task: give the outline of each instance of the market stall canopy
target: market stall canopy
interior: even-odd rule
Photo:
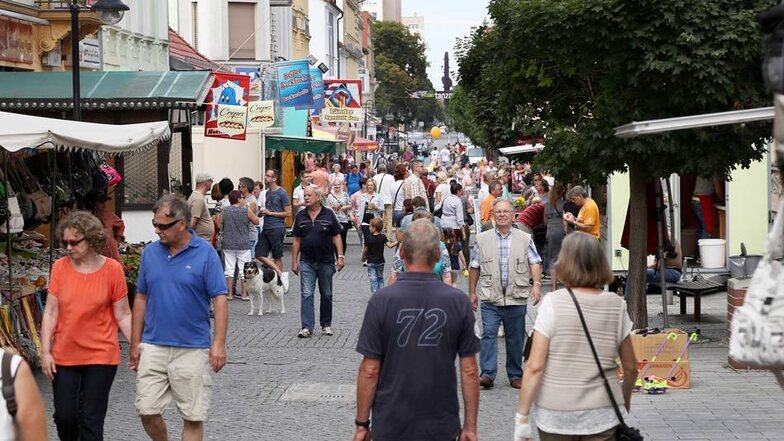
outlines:
[[[210,71],[164,72],[151,72],[98,71],[94,72],[82,72],[80,77],[82,101],[82,109],[87,110],[140,110],[177,108],[188,109],[195,109],[202,104],[212,84],[212,75]],[[0,72],[0,111],[61,111],[73,108],[72,81],[72,72]]]
[[[171,136],[168,121],[122,125],[101,124],[32,116],[14,113],[0,112],[0,145],[7,150],[13,152],[28,148],[87,149],[114,154],[154,147]]]
[[[615,136],[622,138],[629,138],[644,135],[665,133],[672,131],[732,124],[739,124],[757,121],[770,120],[774,119],[774,107],[759,108],[715,113],[644,121],[640,122],[634,122],[615,128]]]
[[[342,153],[345,149],[345,142],[338,140],[332,140],[302,137],[274,135],[266,135],[265,147],[270,150],[285,151],[283,150],[295,151],[302,153],[307,152],[318,153],[327,153],[331,154]]]
[[[528,144],[519,145],[500,148],[499,150],[502,154],[507,155],[526,153],[534,153],[543,150],[545,146],[542,144],[534,144],[536,145]]]

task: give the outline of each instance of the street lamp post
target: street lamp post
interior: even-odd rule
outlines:
[[[390,112],[388,112],[385,117],[386,123],[387,121],[386,138],[386,147],[385,149],[386,153],[389,153],[389,146],[391,145],[390,138],[390,127],[391,121],[396,117]]]
[[[81,120],[80,66],[79,47],[79,14],[82,9],[76,0],[72,0],[69,9],[71,16],[72,60],[72,80],[73,102],[73,118],[76,122]],[[110,25],[116,24],[123,18],[124,12],[129,10],[129,7],[120,0],[98,0],[89,8],[98,13],[98,17],[103,24]]]

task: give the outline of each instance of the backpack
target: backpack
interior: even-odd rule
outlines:
[[[11,371],[11,364],[13,360],[13,354],[7,351],[3,351],[1,365],[0,369],[2,377],[2,395],[5,400],[8,413],[14,421],[17,411],[17,404],[15,396],[15,385],[14,387],[15,375]]]
[[[784,366],[784,265],[782,261],[784,255],[784,201],[783,201],[768,237],[767,250],[770,256],[759,264],[754,273],[743,304],[733,314],[731,326],[732,335],[729,344],[729,355],[738,362],[757,367],[768,368],[772,370],[780,386],[784,389],[784,376],[781,371]]]

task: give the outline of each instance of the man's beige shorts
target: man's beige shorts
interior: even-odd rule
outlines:
[[[140,343],[140,359],[136,383],[137,389],[135,405],[139,415],[160,415],[173,399],[183,418],[188,421],[206,421],[210,400],[210,391],[212,383],[209,349],[200,349],[159,346],[147,343]]]

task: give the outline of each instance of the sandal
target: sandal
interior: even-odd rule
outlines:
[[[248,297],[241,297],[241,300],[244,301],[249,301],[250,299],[249,295]]]

